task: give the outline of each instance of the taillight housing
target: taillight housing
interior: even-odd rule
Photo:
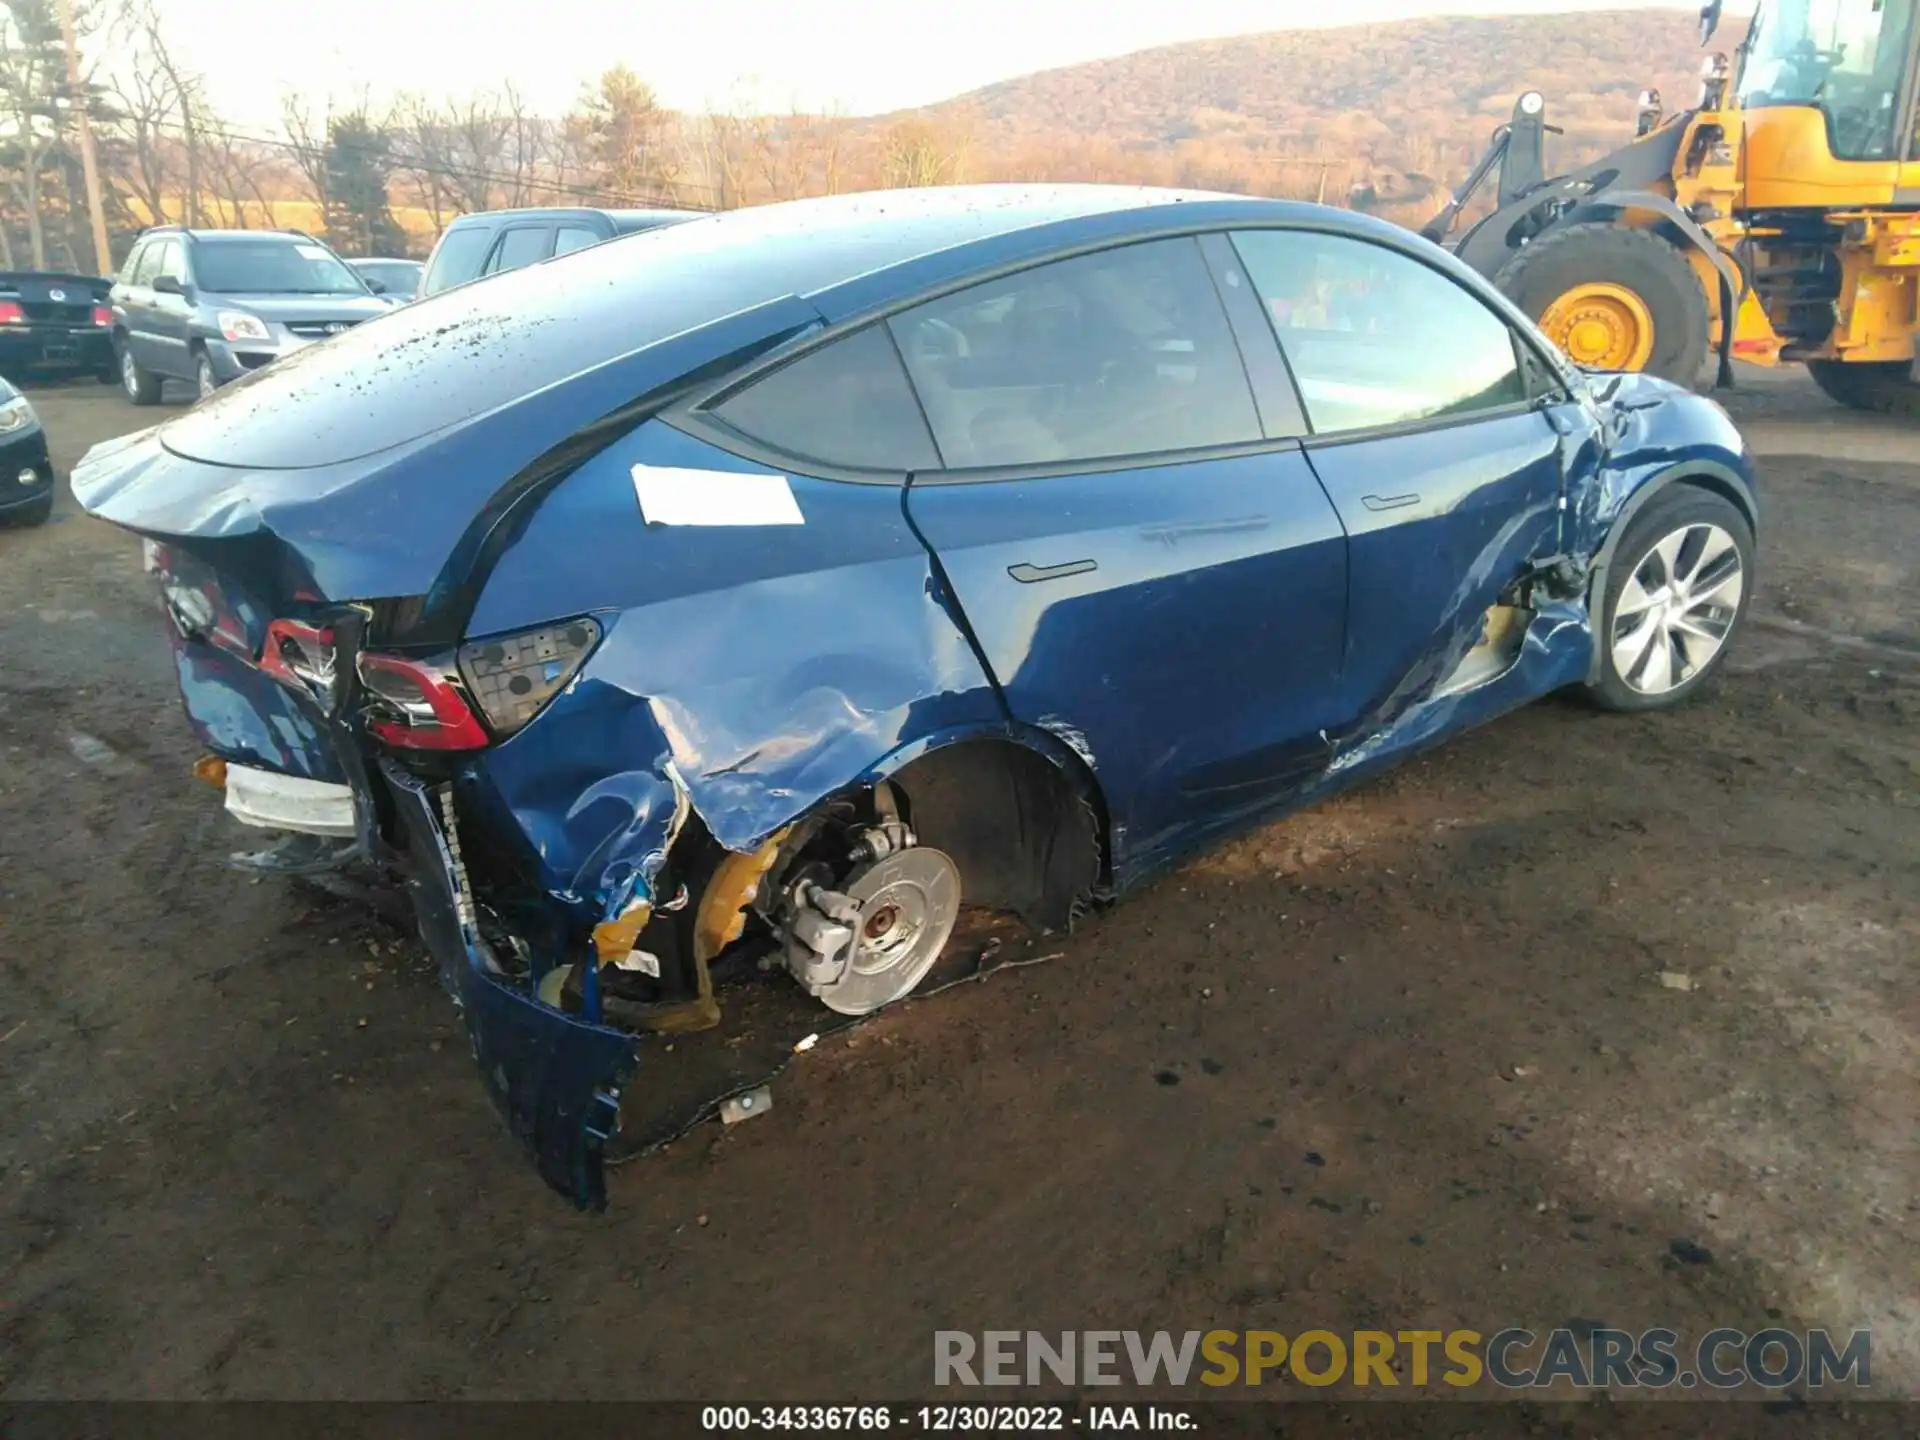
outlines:
[[[357,659],[357,674],[367,693],[368,728],[381,741],[397,748],[430,751],[462,751],[484,748],[489,742],[488,734],[448,675],[428,662],[373,652],[363,652]]]
[[[0,324],[26,324],[26,317],[23,307],[19,302],[10,300],[0,300]]]
[[[460,648],[457,657],[458,670],[491,728],[503,738],[523,728],[574,678],[601,638],[601,626],[588,616],[520,632],[471,642]]]
[[[328,708],[332,707],[335,693],[336,661],[335,637],[332,630],[287,619],[275,619],[269,624],[259,664],[262,670],[292,688],[310,693]]]
[[[91,312],[91,323],[98,327],[110,327],[113,323],[113,311],[108,305],[94,305]]]
[[[229,598],[214,571],[191,556],[158,541],[143,541],[143,568],[158,579],[165,611],[177,633],[185,639],[210,643],[251,660],[254,654],[247,621]]]

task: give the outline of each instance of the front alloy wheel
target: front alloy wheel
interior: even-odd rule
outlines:
[[[1673,704],[1693,692],[1722,661],[1733,634],[1743,618],[1749,596],[1753,540],[1743,514],[1723,497],[1682,484],[1656,497],[1629,525],[1610,568],[1605,599],[1596,623],[1596,643],[1601,647],[1601,680],[1592,688],[1593,698],[1606,708],[1620,710],[1654,709]]]

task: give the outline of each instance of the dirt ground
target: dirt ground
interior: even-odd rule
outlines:
[[[776,1082],[773,1113],[737,1128],[714,1125],[612,1173],[608,1214],[578,1216],[542,1186],[505,1137],[472,1071],[458,1021],[414,942],[361,916],[222,868],[238,837],[202,785],[133,541],[60,503],[49,527],[0,533],[0,1335],[0,1395],[36,1397],[462,1397],[901,1398],[929,1391],[934,1329],[1550,1327],[1572,1321],[1641,1327],[1871,1326],[1877,1389],[1920,1390],[1920,573],[1920,433],[1848,417],[1791,376],[1732,399],[1765,455],[1761,595],[1735,664],[1709,696],[1664,718],[1615,719],[1555,699],[1493,725],[1351,795],[1237,841],[1165,878],[1056,945],[1063,958],[905,1007],[803,1056]],[[87,445],[152,418],[91,383],[36,394],[64,471]]]

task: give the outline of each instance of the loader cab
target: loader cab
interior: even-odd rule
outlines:
[[[1771,0],[1758,9],[1743,47],[1734,91],[1744,118],[1748,209],[1904,204],[1920,200],[1920,134],[1916,133],[1916,107],[1920,102],[1920,0]]]

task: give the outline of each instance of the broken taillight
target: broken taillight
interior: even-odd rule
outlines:
[[[457,661],[461,676],[493,731],[503,738],[523,728],[573,679],[602,636],[599,624],[591,618],[583,617],[512,634],[471,642],[459,649]]]
[[[403,657],[363,652],[357,659],[357,674],[367,693],[368,728],[378,739],[399,749],[454,751],[484,748],[490,741],[487,733],[449,676],[430,664]]]
[[[335,682],[335,638],[332,630],[286,619],[275,619],[269,624],[260,662],[263,671],[297,690],[305,690],[331,708]]]
[[[143,543],[143,567],[159,581],[164,609],[177,632],[185,639],[209,642],[252,660],[253,650],[246,622],[229,598],[212,570],[176,548],[147,539]]]

